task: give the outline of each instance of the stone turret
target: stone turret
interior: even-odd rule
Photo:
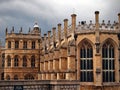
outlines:
[[[33,31],[32,29],[31,34],[41,34],[40,28],[39,27],[37,23],[35,23],[33,27]]]

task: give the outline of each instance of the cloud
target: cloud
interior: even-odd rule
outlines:
[[[69,16],[73,13],[76,13],[77,15],[77,22],[83,20],[89,22],[89,20],[93,20],[94,22],[94,13],[96,10],[100,11],[100,21],[103,19],[112,21],[117,20],[117,15],[120,11],[120,4],[119,6],[120,0],[104,0],[106,1],[98,0],[0,0],[0,31],[1,37],[5,37],[5,35],[3,33],[5,32],[5,28],[8,27],[10,32],[12,26],[15,26],[16,32],[21,28],[19,27],[23,27],[23,31],[27,33],[29,27],[33,28],[34,22],[37,21],[42,30],[42,33],[46,33],[49,29],[50,31],[52,27],[57,26],[58,23],[62,23],[63,25],[63,19],[68,18],[69,20],[69,25],[71,22],[71,16]]]

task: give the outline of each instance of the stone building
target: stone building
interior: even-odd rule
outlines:
[[[77,14],[72,14],[71,17],[71,23],[72,24],[68,25],[68,19],[64,19],[64,27],[62,30],[62,26],[59,22],[57,29],[54,26],[52,29],[52,35],[50,30],[49,32],[42,37],[41,34],[39,26],[35,23],[33,30],[31,31],[27,34],[22,33],[22,27],[19,33],[14,33],[14,26],[13,28],[11,32],[12,33],[8,33],[6,28],[6,34],[5,55],[5,59],[4,76],[5,80],[26,80],[30,79],[45,80],[51,80],[58,81],[58,80],[75,81],[73,80],[79,81],[80,86],[80,90],[104,90],[102,89],[107,90],[109,89],[114,90],[119,90],[120,88],[120,54],[120,14],[118,14],[118,22],[110,23],[112,22],[108,21],[107,25],[104,20],[100,24],[99,19],[99,11],[95,11],[95,25],[91,20],[89,24],[88,24],[84,21],[79,22],[77,26],[76,19]]]
[[[57,30],[57,32],[55,27],[53,27],[51,35],[51,31],[48,31],[48,34],[44,34],[44,40],[42,40],[42,45],[40,59],[40,67],[39,80],[78,80],[80,83],[81,89],[84,90],[92,89],[91,86],[95,86],[114,85],[119,83],[120,79],[120,74],[119,70],[120,66],[119,61],[120,55],[119,57],[120,49],[120,14],[118,14],[118,22],[114,22],[112,25],[110,21],[106,24],[103,19],[102,23],[99,22],[99,11],[95,11],[95,24],[93,24],[91,20],[89,25],[84,21],[78,23],[78,26],[76,23],[76,15],[74,14],[71,15],[71,20],[72,24],[68,25],[68,19],[64,19],[64,27],[62,30],[61,25],[62,24],[58,24]]]
[[[38,75],[36,74],[38,74],[39,60],[39,42],[38,44],[40,37],[40,29],[38,25],[37,26],[37,22],[34,26],[33,30],[31,31],[29,30],[28,34],[24,34],[22,31],[22,27],[19,32],[20,33],[14,33],[14,26],[12,29],[10,33],[9,34],[7,28],[6,31],[6,35],[5,52],[5,58],[4,75],[4,79],[7,80],[24,80],[33,79],[37,80],[38,79]]]

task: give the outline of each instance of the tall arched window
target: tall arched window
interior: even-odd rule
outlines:
[[[35,67],[35,56],[31,56],[31,67]]]
[[[80,81],[83,82],[93,82],[93,51],[92,47],[89,42],[85,41],[82,43],[82,45],[80,49]]]
[[[19,66],[19,60],[17,54],[14,58],[14,66],[17,67]]]
[[[23,56],[23,67],[27,67],[27,60],[26,56]]]
[[[7,58],[7,66],[10,67],[11,65],[11,57],[9,55]]]
[[[103,77],[103,82],[114,82],[115,80],[115,72],[114,68],[115,70],[114,61],[114,48],[112,44],[108,41],[103,45],[102,50],[102,71],[103,69],[102,73],[103,72],[102,76],[103,74],[102,79]]]
[[[18,76],[16,74],[14,77],[14,80],[18,80]]]

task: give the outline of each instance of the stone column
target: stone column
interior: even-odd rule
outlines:
[[[94,69],[93,69],[95,74],[94,74],[93,78],[94,76],[95,85],[97,86],[101,86],[102,84],[102,60],[100,59],[102,59],[101,55],[99,51],[100,51],[100,39],[99,26],[99,11],[95,11],[95,32],[96,42],[95,43],[96,47],[96,51],[94,59],[96,60],[93,60]]]

